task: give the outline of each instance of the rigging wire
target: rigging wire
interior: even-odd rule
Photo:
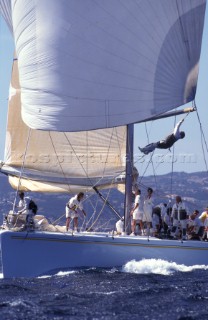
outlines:
[[[174,166],[175,150],[175,145],[173,145],[172,159],[171,164],[171,170],[170,185],[170,192],[172,198],[173,188],[173,174]],[[182,120],[184,121],[186,117],[190,114],[190,110],[183,118]],[[174,124],[174,129],[176,125],[176,117],[175,115]]]
[[[151,162],[152,158],[154,154],[154,151],[153,151],[150,157],[150,159],[147,164],[145,171],[144,170],[142,177],[141,175],[141,179],[139,181],[140,184],[142,180]]]
[[[153,159],[154,151],[151,156],[148,164],[146,168],[144,174],[143,172],[143,177],[144,175],[145,174],[150,163],[151,163],[153,172],[154,179],[155,181],[155,186],[157,190],[157,184],[156,173],[153,161]],[[147,125],[145,121],[145,129],[147,137],[148,145],[149,143],[149,134],[147,129]],[[151,123],[151,127],[152,129],[152,126],[153,120]],[[149,130],[151,131],[151,129]]]
[[[170,191],[171,197],[172,199],[173,185],[173,174],[174,166],[175,150],[175,145],[173,145],[172,159],[171,164],[171,178]],[[191,110],[190,111],[186,113],[184,117],[181,119],[184,121],[186,117],[190,114]],[[175,115],[174,124],[174,129],[176,125],[176,117]]]
[[[32,129],[30,128],[28,128],[28,134],[27,139],[26,146],[24,154],[21,168],[19,177],[18,184],[17,188],[14,202],[13,207],[13,213],[16,205],[17,194],[18,194],[21,183],[22,175],[24,170],[26,158],[28,147],[29,149],[29,143],[31,135]]]
[[[97,226],[96,230],[100,229],[103,230],[104,229],[108,229],[108,226],[112,220],[114,223],[114,219],[110,218],[109,220],[101,225]]]
[[[147,166],[142,176],[143,177],[146,172],[148,168],[150,163],[152,163],[153,172],[154,176],[156,189],[157,189],[157,184],[155,170],[153,163],[153,155],[154,151],[151,156]],[[173,146],[173,154],[172,159],[171,163],[172,161],[171,176],[171,187],[170,185],[171,191],[171,195],[172,193],[172,185],[173,175],[173,171],[174,167],[173,169],[174,157],[174,144]],[[145,124],[145,128],[147,136],[148,144],[149,142],[149,135],[147,129],[146,122]],[[189,111],[183,118],[182,120],[184,121],[187,116],[189,115],[191,111]],[[175,115],[174,126],[175,128],[176,122],[176,117]],[[141,184],[142,179],[141,177],[139,184]],[[158,167],[157,165],[156,169]]]
[[[64,134],[68,142],[68,143],[70,146],[80,165],[84,172],[88,180],[92,187],[90,188],[93,188],[94,184],[90,177],[89,176],[86,170],[82,164],[82,163],[79,158],[79,157],[76,152],[65,132],[64,133]],[[95,186],[103,179],[103,175],[97,182],[95,185]],[[113,133],[113,129],[112,131],[111,136],[110,142],[111,141]],[[105,161],[105,165],[107,164],[107,160]],[[104,169],[103,169],[105,173],[105,166]],[[108,152],[107,154],[107,158],[108,158]],[[108,147],[108,151],[109,153],[109,149]]]
[[[118,135],[117,128],[115,127],[113,128],[112,129],[112,130],[107,152],[105,164],[106,164],[103,169],[103,176],[104,176],[106,168],[106,167],[108,160],[108,156],[109,158],[111,143],[115,132],[115,136],[116,136],[119,148],[120,156],[120,162],[121,160],[121,150],[120,145],[118,139]],[[114,213],[116,213],[117,216],[120,216],[118,212],[110,205],[109,207],[111,206]],[[106,198],[104,203],[108,205],[109,201],[108,203],[108,198]],[[94,187],[96,187],[96,183],[93,187],[93,189],[97,192],[95,193],[99,194]],[[112,185],[114,178],[111,181],[111,185]],[[110,196],[110,191],[109,194]]]
[[[68,184],[69,192],[71,192],[70,186],[68,182],[68,180],[65,175],[63,168],[59,160],[58,154],[57,154],[56,150],[51,134],[50,130],[49,133],[49,135],[51,142],[52,145],[57,159],[57,161],[61,169],[63,176],[66,181],[67,186]]]
[[[204,146],[205,144],[206,150],[208,153],[208,148],[207,143],[204,132],[203,130],[201,121],[199,115],[198,110],[196,106],[195,99],[194,101],[194,107],[195,107],[198,120],[200,126],[201,136],[201,143],[203,154],[204,161],[206,168],[207,174],[208,172],[208,167],[205,154]]]
[[[93,184],[87,172],[84,167],[80,161],[80,160],[76,152],[65,133],[64,133],[69,145],[70,145],[77,159],[80,164],[80,165],[85,173],[87,178],[90,182],[93,187]],[[105,166],[103,170],[103,175],[104,175],[106,167],[108,160],[108,155],[109,157],[111,143],[113,136],[114,131],[116,130],[116,134],[117,140],[118,140],[118,137],[116,128],[113,128],[111,134],[110,140],[109,143],[108,150],[105,162]],[[87,223],[88,226],[92,219],[93,221],[96,214],[96,210],[97,204],[95,208],[92,204],[91,202],[91,204],[94,210],[94,212],[93,214]],[[54,222],[54,223],[60,220],[64,215],[63,215],[58,219]],[[111,182],[111,186],[116,176],[116,175],[115,175],[112,180]],[[109,191],[107,197],[108,198],[110,194],[111,188],[109,188]],[[100,212],[102,212],[106,203],[105,201],[104,204],[104,205]],[[97,184],[101,181],[103,177],[96,183]],[[92,226],[98,220],[96,219],[93,223]],[[119,147],[120,155],[121,153],[121,151]],[[120,148],[120,146],[119,142],[118,142],[119,146]],[[88,168],[88,164],[87,162],[87,166]],[[92,197],[94,195],[93,193]],[[89,201],[89,196],[88,199]],[[98,204],[98,199],[97,202]],[[88,142],[88,139],[87,140]],[[54,148],[55,150],[55,147]],[[121,156],[120,157],[121,159]],[[58,157],[57,158],[58,160]],[[99,215],[100,217],[100,214]]]
[[[104,201],[101,209],[97,217],[89,228],[88,227],[89,230],[92,229],[92,228],[95,224],[101,215],[105,207],[105,203],[106,204]],[[108,194],[107,199],[110,193],[110,189],[108,190]]]
[[[92,188],[97,185],[103,178],[106,168],[110,151],[110,149],[113,137],[114,131],[115,128],[112,128],[107,152],[105,163],[105,165],[103,169],[103,175],[96,184],[93,184],[93,182],[89,176],[88,173],[82,164],[74,148],[68,138],[66,134],[65,132],[64,134],[69,144],[77,159],[85,174],[92,187],[90,188],[94,189]],[[109,190],[108,196],[109,198],[110,191],[110,187]],[[114,179],[114,177],[111,182],[112,185]],[[104,202],[104,206],[107,202],[108,201]],[[101,208],[101,213],[99,215],[101,214],[103,210]],[[95,223],[97,220],[96,218]],[[102,208],[104,209],[104,207]],[[88,142],[88,139],[87,140]],[[94,223],[93,224],[94,226]]]
[[[17,195],[19,191],[19,188],[21,184],[21,180],[24,169],[26,158],[28,148],[32,130],[31,128],[28,128],[28,135],[27,139],[26,146],[24,154],[21,168],[19,177],[18,184],[15,196],[15,199],[13,205],[13,210],[12,208],[13,212],[14,212],[16,205]],[[14,225],[15,228],[16,226],[19,218],[19,214],[17,218],[17,219]]]
[[[175,146],[173,145],[172,159],[171,164],[171,176],[170,191],[171,197],[172,199],[173,184],[173,176],[174,164],[175,150]],[[175,129],[176,121],[176,117],[175,115],[174,122],[174,127]]]

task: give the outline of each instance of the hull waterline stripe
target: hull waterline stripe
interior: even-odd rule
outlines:
[[[170,245],[158,245],[150,244],[149,243],[151,240],[147,243],[149,244],[134,243],[122,243],[98,241],[84,240],[77,240],[61,239],[47,238],[49,239],[37,237],[37,238],[22,237],[16,236],[11,236],[11,239],[17,240],[38,241],[60,242],[65,242],[81,244],[93,244],[104,245],[123,246],[134,246],[150,248],[162,248],[173,249],[192,250],[197,250],[208,251],[208,246],[206,249],[205,247],[203,248],[186,246]]]

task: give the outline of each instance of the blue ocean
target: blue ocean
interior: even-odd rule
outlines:
[[[197,265],[189,267],[161,260],[150,259],[141,261],[130,261],[121,268],[105,269],[94,268],[86,269],[77,269],[60,272],[52,276],[47,276],[30,279],[3,279],[2,272],[0,275],[0,319],[37,319],[41,320],[50,319],[58,320],[65,319],[140,319],[145,320],[174,319],[181,320],[208,319],[208,266],[201,266]]]

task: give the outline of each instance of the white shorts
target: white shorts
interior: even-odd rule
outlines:
[[[78,217],[78,213],[74,212],[76,211],[70,210],[66,205],[65,210],[66,214],[66,218],[77,218]]]
[[[143,218],[143,212],[135,210],[133,213],[133,219],[136,220],[142,220]]]
[[[145,222],[152,222],[152,213],[151,213],[147,211],[145,213],[144,211],[143,220]]]

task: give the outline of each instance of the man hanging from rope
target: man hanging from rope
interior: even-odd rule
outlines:
[[[156,148],[161,149],[167,149],[171,148],[176,141],[185,137],[185,132],[179,130],[181,125],[184,120],[185,119],[181,119],[176,125],[172,133],[169,135],[163,140],[157,141],[159,142],[149,144],[143,148],[138,147],[140,148],[138,149],[146,155],[151,152],[155,150]]]

